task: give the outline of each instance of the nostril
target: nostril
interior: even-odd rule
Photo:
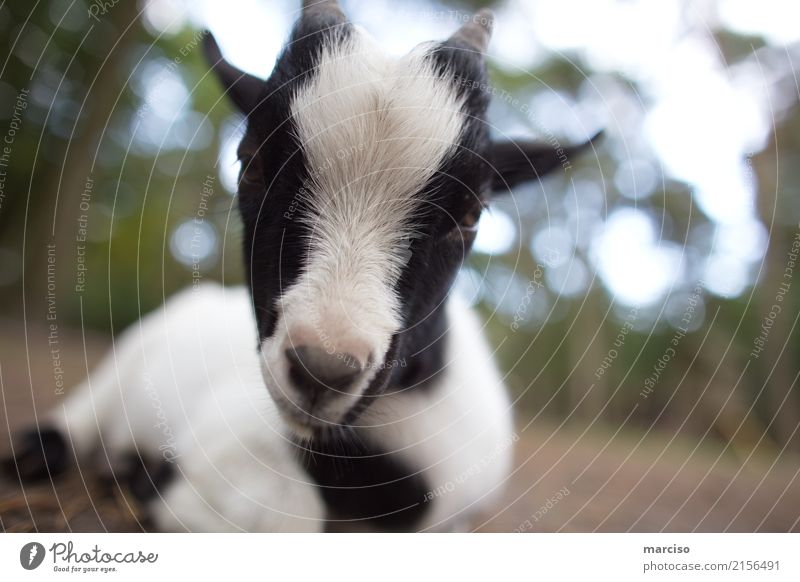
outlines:
[[[346,389],[354,384],[364,371],[364,366],[355,356],[345,353],[329,353],[322,348],[311,346],[298,346],[285,349],[285,354],[289,363],[289,375],[291,380],[298,388],[316,391],[327,389],[342,390]]]

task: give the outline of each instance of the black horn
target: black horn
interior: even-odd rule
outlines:
[[[339,17],[344,17],[344,14],[341,9],[337,0],[303,0],[303,16],[313,13],[326,11],[327,12],[332,13]]]
[[[484,8],[475,13],[473,17],[453,34],[449,40],[451,41],[459,41],[480,52],[485,52],[488,47],[494,23],[494,16],[491,10]]]

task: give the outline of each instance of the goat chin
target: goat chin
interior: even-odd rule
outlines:
[[[124,464],[132,452],[167,469],[170,477],[159,483],[146,474],[156,490],[143,499],[158,529],[169,531],[322,531],[330,528],[329,518],[337,509],[326,504],[323,493],[307,472],[296,450],[304,435],[286,421],[264,386],[250,299],[246,289],[204,284],[180,293],[117,337],[109,354],[83,383],[72,390],[63,405],[49,413],[49,423],[66,443],[65,451],[74,451],[79,463],[87,463],[101,446],[113,469]],[[425,480],[427,491],[418,502],[429,505],[415,530],[449,530],[463,527],[477,513],[488,510],[510,471],[513,434],[509,402],[476,317],[463,302],[451,297],[448,308],[449,325],[447,369],[430,385],[418,390],[390,391],[376,400],[359,419],[356,427],[372,445],[401,455],[406,465]]]

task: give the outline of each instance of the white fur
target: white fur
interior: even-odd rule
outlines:
[[[420,529],[451,529],[464,522],[468,523],[475,514],[492,506],[510,472],[513,446],[517,438],[513,430],[510,403],[502,379],[493,362],[492,355],[483,337],[481,325],[477,316],[458,296],[451,296],[447,306],[450,325],[447,338],[446,371],[434,386],[425,389],[389,392],[376,401],[359,423],[367,426],[365,438],[376,441],[388,451],[401,451],[406,462],[422,471],[430,489],[425,502],[432,504]]]
[[[293,459],[286,428],[264,388],[256,350],[257,338],[250,300],[245,288],[229,289],[207,284],[182,292],[129,328],[116,340],[112,351],[89,378],[70,395],[62,409],[53,411],[54,423],[67,434],[82,461],[96,462],[85,457],[97,443],[114,466],[131,449],[156,460],[166,459],[178,469],[178,478],[153,505],[156,523],[165,530],[220,531],[315,531],[321,529],[324,510],[317,491]]]
[[[337,422],[363,392],[381,366],[391,338],[403,325],[399,313],[399,301],[392,289],[408,257],[409,242],[414,233],[414,213],[422,211],[417,195],[455,147],[464,124],[462,104],[451,83],[437,75],[423,47],[398,60],[385,55],[365,32],[357,29],[346,43],[325,47],[312,81],[294,96],[291,108],[310,173],[307,196],[312,208],[310,241],[307,264],[298,281],[285,292],[279,304],[277,332],[264,343],[265,371],[275,399],[287,407],[299,406],[299,396],[288,381],[284,352],[295,329],[313,330],[314,340],[331,352],[350,352],[349,345],[363,345],[364,357],[372,356],[371,369],[354,389],[317,413],[322,421]]]
[[[259,369],[254,318],[246,290],[203,285],[175,296],[161,309],[149,315],[121,335],[108,357],[51,417],[69,437],[82,463],[100,442],[112,460],[135,448],[143,455],[171,460],[178,474],[151,506],[157,525],[164,530],[219,531],[320,531],[326,514],[318,491],[299,464],[288,440],[288,428],[264,388]],[[447,370],[435,385],[419,391],[393,392],[379,399],[361,422],[367,439],[390,451],[400,450],[410,466],[421,471],[432,490],[453,488],[433,497],[422,529],[448,530],[488,507],[509,471],[511,455],[510,405],[475,316],[462,304],[451,301]]]

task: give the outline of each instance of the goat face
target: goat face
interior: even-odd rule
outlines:
[[[223,60],[214,38],[206,37],[206,53],[233,102],[247,117],[247,130],[238,150],[241,162],[239,205],[243,222],[246,266],[258,327],[265,382],[279,409],[300,435],[310,436],[328,427],[352,422],[384,390],[393,374],[413,352],[435,349],[446,328],[440,311],[456,273],[473,242],[479,215],[490,193],[538,176],[560,164],[554,150],[526,143],[498,144],[490,141],[485,115],[489,100],[483,56],[492,26],[491,12],[481,11],[446,42],[423,44],[401,59],[385,57],[366,33],[348,22],[334,1],[307,3],[271,76],[265,81],[242,72]]]

